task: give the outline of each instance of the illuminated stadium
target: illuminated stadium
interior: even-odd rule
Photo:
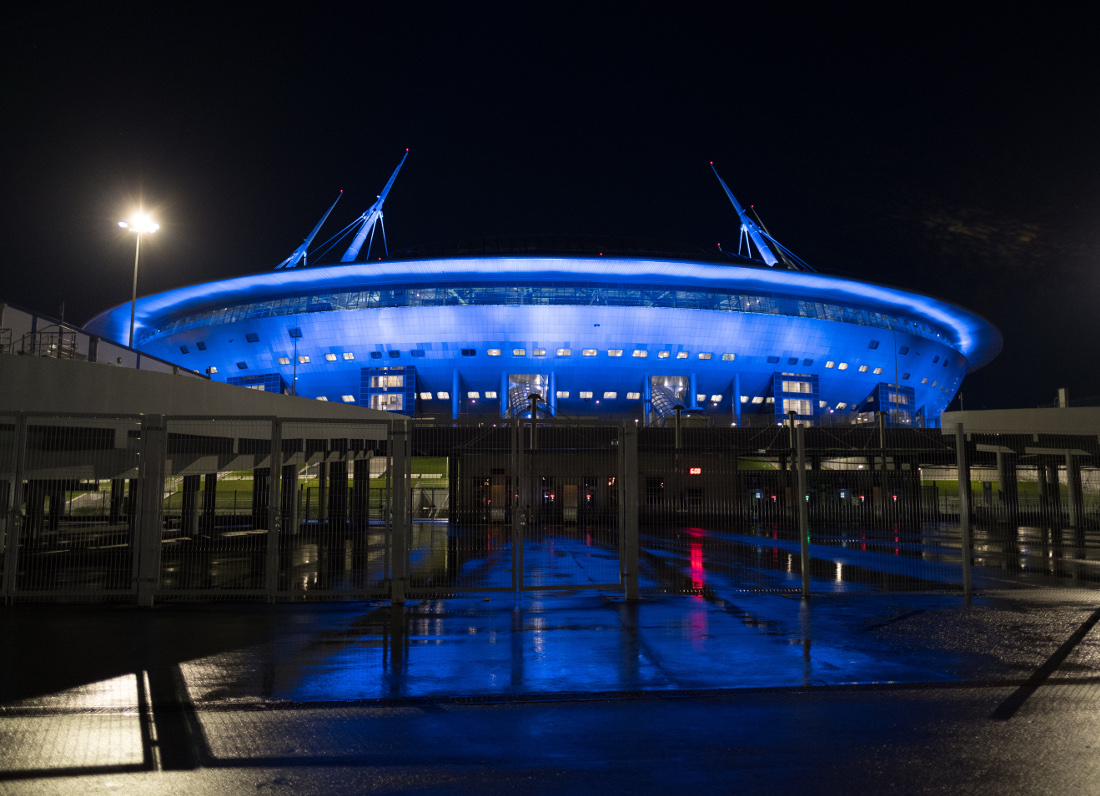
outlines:
[[[713,425],[764,425],[783,421],[791,413],[811,426],[865,422],[883,410],[891,426],[935,426],[968,372],[989,363],[1001,349],[1001,334],[981,317],[947,302],[900,289],[815,273],[776,242],[727,192],[740,218],[745,256],[706,251],[686,253],[597,241],[515,239],[441,251],[412,252],[357,262],[363,245],[381,223],[382,207],[397,170],[375,204],[344,231],[356,235],[339,263],[306,266],[306,252],[328,212],[299,249],[274,271],[185,287],[136,300],[134,348],[237,385],[442,419],[497,419],[529,414],[532,394],[540,395],[539,412],[559,417],[597,417],[660,425],[679,408]],[[87,325],[88,332],[124,342],[130,333],[130,303],[100,314]]]

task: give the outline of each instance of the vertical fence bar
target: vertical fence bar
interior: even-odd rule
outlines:
[[[965,596],[970,597],[972,590],[971,567],[971,545],[970,508],[970,474],[966,446],[966,438],[964,426],[961,422],[956,425],[956,458],[958,481],[961,559],[962,563],[963,591]]]
[[[278,587],[278,565],[282,518],[282,494],[281,487],[282,465],[282,421],[276,417],[271,423],[271,439],[268,486],[268,507],[267,511],[268,525],[266,537],[265,574],[265,588],[269,600],[273,600]]]
[[[27,417],[25,412],[18,412],[13,452],[14,466],[13,484],[10,491],[11,501],[7,517],[7,528],[3,543],[4,557],[3,592],[6,603],[11,601],[16,587],[17,567],[23,528],[23,516],[22,507],[23,503],[27,437]]]
[[[514,592],[518,593],[523,588],[523,533],[521,505],[523,493],[522,483],[522,439],[520,421],[514,418],[511,424],[510,468],[511,478],[507,480],[508,487],[507,504],[511,506],[512,546],[513,586]]]
[[[164,478],[167,455],[167,431],[164,415],[148,415],[143,418],[141,432],[139,472],[140,493],[138,503],[138,515],[133,526],[133,540],[137,546],[137,601],[140,606],[151,607],[159,578],[159,569],[163,529]]]
[[[798,503],[798,525],[799,531],[802,596],[807,599],[810,597],[810,568],[808,504],[806,499],[807,489],[805,427],[800,425],[796,429],[797,465],[797,490],[796,499]]]
[[[393,445],[390,468],[392,473],[391,490],[392,524],[392,551],[391,604],[403,604],[405,600],[405,591],[408,574],[409,531],[411,527],[409,507],[407,502],[408,490],[407,474],[408,428],[406,421],[394,421],[392,433]]]
[[[637,601],[639,596],[639,539],[638,516],[638,434],[637,429],[632,423],[622,423],[619,450],[619,527],[621,570],[625,598],[629,601]]]

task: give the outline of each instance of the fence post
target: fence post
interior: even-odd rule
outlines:
[[[267,511],[268,525],[266,537],[265,586],[269,600],[273,600],[278,587],[278,574],[279,548],[281,543],[282,503],[281,479],[282,473],[282,420],[274,418],[271,425],[271,443],[269,465]]]
[[[167,455],[167,430],[164,415],[144,415],[141,424],[139,475],[139,494],[136,508],[137,512],[132,524],[133,542],[136,546],[137,570],[137,601],[140,606],[151,607],[158,584],[160,559],[163,531],[163,514],[165,467]]]
[[[15,592],[20,542],[22,535],[23,517],[22,506],[23,502],[27,433],[27,417],[25,412],[18,412],[13,452],[14,462],[14,474],[12,487],[9,491],[10,505],[4,507],[6,520],[4,532],[0,536],[0,548],[4,553],[4,567],[2,584],[5,603],[10,603]]]
[[[395,605],[404,603],[408,572],[409,534],[410,528],[408,503],[407,499],[408,487],[406,475],[407,461],[408,429],[405,421],[393,421],[392,432],[392,451],[390,464],[391,478],[391,532],[392,540],[391,603]]]
[[[966,437],[963,423],[959,422],[956,426],[956,447],[959,505],[961,556],[962,560],[963,592],[966,597],[971,596],[972,590],[971,563],[970,493],[970,474],[966,448]]]
[[[513,593],[517,594],[522,588],[523,560],[523,531],[521,505],[524,492],[523,485],[523,465],[521,424],[517,418],[513,418],[511,425],[511,444],[510,448],[511,468],[511,478],[508,484],[509,493],[506,497],[506,504],[511,506]]]
[[[619,520],[621,576],[626,600],[635,602],[639,596],[639,582],[638,563],[639,555],[638,502],[638,492],[637,427],[631,423],[622,423],[621,430],[619,452]]]
[[[797,488],[796,498],[798,505],[798,523],[800,547],[800,562],[802,577],[802,596],[807,600],[810,596],[810,571],[808,507],[806,498],[807,488],[805,441],[805,426],[798,426],[796,430],[797,460],[797,476],[796,480]]]

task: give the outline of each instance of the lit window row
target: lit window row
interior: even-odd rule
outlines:
[[[645,358],[649,356],[649,351],[644,349],[636,349],[631,352],[631,356],[637,358]],[[571,348],[560,348],[556,350],[556,355],[560,357],[569,357],[574,354]],[[581,355],[585,357],[595,357],[599,355],[599,349],[581,349]],[[502,356],[503,350],[499,348],[490,348],[486,350],[487,355],[493,357]],[[620,357],[624,355],[624,349],[608,349],[606,353],[611,357]],[[714,352],[699,352],[696,357],[701,360],[710,360],[714,358]],[[720,361],[735,361],[737,355],[733,353],[722,353]],[[512,348],[512,355],[518,357],[526,356],[526,348]],[[685,351],[675,352],[675,358],[681,360],[690,358],[690,353]],[[541,357],[546,355],[546,349],[536,348],[531,351],[533,356]],[[657,351],[657,358],[670,358],[672,351]],[[476,354],[475,349],[463,349],[463,356],[472,356]]]

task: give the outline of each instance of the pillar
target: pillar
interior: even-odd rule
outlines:
[[[203,534],[212,537],[216,531],[216,513],[218,476],[216,472],[204,474],[203,479],[201,530]]]
[[[329,464],[329,482],[328,515],[331,530],[342,534],[347,530],[348,509],[348,488],[347,463],[344,459]]]
[[[182,496],[181,533],[186,536],[193,537],[198,534],[200,517],[199,504],[199,495],[201,479],[199,474],[184,476],[182,480]]]
[[[281,497],[280,501],[283,518],[283,532],[289,535],[296,535],[299,530],[298,503],[298,469],[296,465],[292,464],[282,466],[281,491]]]
[[[268,525],[269,510],[268,494],[269,490],[270,468],[254,468],[253,473],[252,506],[252,529],[266,529]]]
[[[368,457],[357,459],[353,462],[352,475],[353,482],[350,518],[353,525],[362,530],[366,530],[369,520],[370,474],[371,459],[368,452]]]
[[[1018,485],[1016,453],[998,452],[996,456],[999,487],[998,496],[1005,523],[1014,528],[1019,526],[1018,507]]]

